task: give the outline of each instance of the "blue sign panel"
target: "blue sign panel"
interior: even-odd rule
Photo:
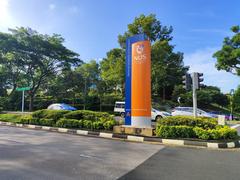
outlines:
[[[142,41],[147,40],[147,38],[145,34],[140,34],[127,38],[126,43],[126,58],[125,75],[125,125],[131,125],[131,91],[132,69],[132,44],[138,42],[138,41]]]

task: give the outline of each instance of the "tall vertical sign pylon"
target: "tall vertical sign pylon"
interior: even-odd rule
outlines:
[[[126,42],[126,66],[125,95],[125,125],[131,125],[129,126],[144,128],[151,127],[151,46],[149,41],[145,34],[139,34],[128,38]]]

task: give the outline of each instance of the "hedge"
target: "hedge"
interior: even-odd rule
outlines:
[[[55,121],[52,119],[40,119],[29,117],[23,117],[20,121],[20,123],[25,124],[32,124],[36,125],[49,126],[53,126],[55,125]]]
[[[159,121],[158,122],[159,125],[176,126],[185,126],[196,127],[200,127],[204,129],[212,129],[216,128],[217,124],[217,120],[213,118],[201,117],[194,118],[190,116],[171,116],[164,118]]]
[[[59,121],[57,121],[56,125],[57,127],[70,128],[81,128],[82,126],[82,121],[81,121],[74,119],[65,119],[64,118],[60,119]]]
[[[200,127],[182,126],[174,126],[158,125],[156,129],[156,135],[162,138],[197,138],[205,140],[221,140],[234,139],[238,138],[238,135],[236,129],[231,129],[230,127],[226,126],[219,126],[215,129],[204,129]]]
[[[20,122],[22,118],[28,118],[32,116],[28,115],[14,114],[0,114],[0,121],[11,122],[15,123],[19,123]]]
[[[87,120],[96,121],[104,121],[113,120],[113,115],[108,114],[110,113],[102,112],[97,112],[85,110],[78,110],[76,111],[72,111],[65,114],[64,113],[64,118],[69,119]]]
[[[227,126],[223,126],[225,127],[214,129],[208,129],[208,130],[197,127],[194,128],[194,132],[195,132],[197,137],[200,139],[208,140],[212,139],[214,140],[225,139],[234,139],[238,138],[238,134],[236,129],[231,129],[231,128]]]
[[[42,109],[44,110],[39,110],[32,113],[32,117],[35,118],[40,119],[44,118],[45,119],[53,119],[55,122],[61,118],[63,118],[64,114],[69,113],[67,112],[71,112],[67,110],[54,110]]]
[[[103,129],[108,130],[112,130],[114,125],[115,125],[115,121],[111,120],[105,122],[97,121],[88,120],[84,120],[68,119],[63,118],[58,121],[57,121],[56,125],[57,127],[72,128],[82,128],[94,130],[99,130]]]
[[[191,138],[195,137],[195,134],[192,127],[186,126],[182,125],[184,126],[171,126],[159,125],[158,127],[157,125],[156,131],[156,135],[162,138]]]

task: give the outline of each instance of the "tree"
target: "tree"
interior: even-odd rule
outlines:
[[[126,48],[125,47],[126,38],[133,35],[141,33],[145,33],[148,37],[151,42],[152,46],[151,56],[152,64],[152,91],[153,99],[159,100],[161,97],[164,101],[166,99],[170,99],[175,85],[180,84],[182,77],[188,69],[188,67],[185,67],[183,63],[183,53],[179,52],[174,52],[174,46],[170,43],[173,38],[171,34],[174,28],[171,27],[163,26],[159,20],[158,20],[154,14],[147,15],[149,16],[141,15],[134,19],[133,23],[129,24],[128,29],[123,35],[118,35],[118,40],[122,48]]]
[[[152,59],[152,94],[157,96],[161,95],[161,96],[164,101],[167,95],[168,100],[171,96],[175,85],[180,84],[182,80],[182,76],[188,71],[188,67],[185,67],[183,63],[183,54],[179,52],[176,52],[178,53],[173,52],[174,48],[174,46],[170,45],[168,41],[166,40],[162,40],[164,41],[156,41],[152,46],[151,61]]]
[[[206,108],[210,107],[211,109],[211,105],[214,103],[219,105],[220,106],[227,106],[228,104],[228,100],[227,96],[222,93],[221,92],[219,88],[214,86],[204,86],[202,89],[198,90],[197,91],[197,99],[198,107],[202,108]],[[179,85],[174,88],[173,95],[173,101],[175,101],[176,103],[177,97],[181,97],[181,103],[186,106],[192,106],[192,91],[186,92],[186,91],[183,87]]]
[[[81,66],[77,68],[76,67],[76,72],[80,74],[83,79],[84,84],[83,88],[84,87],[83,95],[84,99],[84,109],[86,109],[87,97],[90,89],[96,92],[95,94],[97,94],[99,82],[99,65],[95,60],[91,60],[89,63],[85,63]],[[94,93],[92,92],[91,92],[92,94]]]
[[[128,31],[123,34],[118,36],[118,41],[122,48],[123,47],[124,49],[127,37],[129,37],[137,34],[144,33],[149,37],[150,41],[154,42],[154,41],[158,40],[161,41],[165,40],[170,41],[172,40],[171,32],[172,34],[173,29],[172,27],[162,26],[160,21],[155,18],[157,17],[153,14],[146,16],[142,14],[138,17],[135,18],[134,22],[128,25]]]
[[[61,36],[57,34],[53,34],[52,36],[40,34],[30,28],[25,28],[21,27],[16,29],[10,29],[11,34],[0,33],[0,46],[1,62],[5,59],[9,59],[13,61],[13,63],[10,61],[8,65],[12,63],[12,68],[16,71],[15,75],[22,74],[21,79],[18,78],[14,80],[12,78],[13,84],[13,89],[17,86],[21,85],[30,86],[29,96],[30,98],[29,106],[29,110],[32,111],[34,98],[39,88],[51,78],[53,77],[65,67],[68,66],[76,65],[83,62],[78,58],[78,54],[66,48],[63,44],[64,40]],[[10,54],[11,58],[7,58]],[[7,65],[4,62],[3,65]]]
[[[105,82],[107,87],[108,87],[108,90],[116,92],[119,89],[121,89],[121,93],[123,93],[123,89],[125,73],[125,53],[123,49],[116,48],[111,50],[107,53],[107,57],[102,60],[100,64],[100,73],[101,79]]]
[[[218,70],[224,70],[228,72],[230,72],[234,74],[240,75],[240,26],[233,26],[231,29],[231,30],[234,34],[231,38],[227,37],[224,39],[222,48],[218,51],[214,53],[213,57],[217,59],[217,61],[216,66]]]
[[[240,87],[239,85],[237,89],[234,93],[233,99],[234,111],[240,113]]]

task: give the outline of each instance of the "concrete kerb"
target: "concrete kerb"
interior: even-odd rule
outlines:
[[[64,128],[60,128],[44,126],[32,125],[19,124],[19,123],[4,122],[0,121],[0,125],[15,127],[32,129],[49,131],[52,132],[57,132],[61,133],[79,135],[84,136],[97,137],[109,139],[119,139],[127,141],[136,142],[144,142],[162,144],[167,145],[184,146],[188,146],[205,147],[213,149],[231,148],[235,148],[240,147],[240,140],[236,141],[228,142],[219,142],[221,143],[213,142],[205,142],[199,141],[185,140],[167,139],[163,139],[155,137],[147,137],[130,135],[122,134],[116,134],[103,132],[99,132],[83,130],[79,130]]]

